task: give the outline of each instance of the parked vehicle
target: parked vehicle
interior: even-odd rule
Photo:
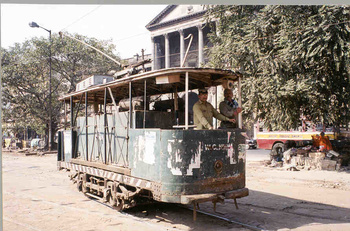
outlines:
[[[296,131],[269,131],[262,129],[263,125],[259,123],[255,130],[255,135],[257,142],[257,146],[261,149],[270,149],[273,156],[274,155],[282,155],[283,152],[289,148],[294,147],[302,147],[312,143],[312,136],[320,135],[321,131],[323,131],[323,126],[317,126],[313,129],[309,129],[304,131],[294,130]],[[326,129],[325,134],[330,140],[334,140],[336,137],[335,133],[330,129]]]
[[[215,204],[226,199],[237,199],[248,195],[248,190],[245,186],[245,137],[241,128],[231,129],[195,130],[190,118],[191,109],[188,98],[189,93],[195,94],[197,88],[215,87],[228,80],[237,81],[241,78],[240,74],[231,71],[205,68],[170,68],[133,75],[71,93],[59,99],[65,103],[66,113],[71,112],[70,117],[64,117],[66,121],[70,118],[70,127],[58,133],[58,168],[72,171],[71,178],[77,182],[78,189],[88,196],[99,199],[121,210],[152,201],[194,205],[194,218],[196,205],[202,202],[211,201]],[[177,93],[183,93],[184,105],[180,104],[181,99]]]
[[[247,148],[250,149],[256,149],[257,147],[257,141],[254,139],[251,139],[247,140]]]

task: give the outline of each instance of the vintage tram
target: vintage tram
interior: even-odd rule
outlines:
[[[136,205],[153,201],[194,205],[194,217],[196,212],[196,204],[211,200],[215,204],[226,199],[234,199],[237,208],[237,199],[248,195],[248,190],[245,186],[245,136],[240,124],[240,128],[230,129],[197,130],[193,124],[192,107],[197,98],[196,90],[203,87],[216,89],[220,85],[238,81],[239,89],[241,75],[232,71],[207,68],[168,68],[129,76],[86,88],[66,95],[60,98],[65,104],[64,128],[58,134],[58,168],[70,170],[71,178],[85,195],[99,199],[119,210],[127,209]]]

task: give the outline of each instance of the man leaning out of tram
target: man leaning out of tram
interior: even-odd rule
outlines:
[[[225,89],[224,92],[224,101],[222,101],[219,105],[220,113],[224,115],[229,118],[233,118],[236,120],[234,123],[233,123],[226,121],[221,122],[221,128],[237,128],[236,118],[237,118],[237,116],[242,110],[238,105],[238,103],[233,98],[233,93],[231,89]]]
[[[222,121],[229,121],[233,123],[235,122],[235,119],[231,119],[219,113],[211,104],[207,102],[208,97],[208,93],[206,89],[199,89],[199,93],[198,96],[199,100],[194,104],[193,109],[194,121],[194,125],[196,125],[196,129],[213,129],[213,117]]]

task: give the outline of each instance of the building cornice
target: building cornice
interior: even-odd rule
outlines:
[[[160,12],[156,17],[149,22],[146,26],[147,30],[150,27],[154,26],[152,25],[157,25],[157,22],[163,18],[168,12],[176,8],[178,6],[176,5],[168,5],[165,9]]]
[[[182,22],[186,21],[190,21],[191,19],[198,18],[202,17],[206,12],[208,10],[204,10],[196,13],[191,14],[178,18],[161,23],[157,23],[161,18],[171,10],[172,10],[178,5],[171,5],[165,9],[153,20],[148,24],[147,23],[146,27],[149,31],[153,31],[160,28],[169,26]]]

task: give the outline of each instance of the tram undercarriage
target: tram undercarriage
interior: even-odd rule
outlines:
[[[131,208],[140,205],[153,203],[157,201],[161,201],[162,196],[160,192],[160,185],[153,182],[146,182],[143,180],[110,172],[79,165],[70,165],[63,162],[59,162],[58,166],[60,170],[64,168],[72,173],[69,176],[73,183],[77,185],[77,189],[85,195],[98,200],[119,211]],[[193,219],[196,220],[196,214],[200,203],[211,201],[213,204],[214,211],[216,211],[216,203],[224,203],[224,199],[233,199],[236,209],[238,209],[237,199],[250,195],[248,188],[240,188],[240,189],[218,193],[212,193],[188,195],[181,195],[180,204],[188,205],[193,204]],[[99,176],[80,171],[76,171],[76,169],[81,169],[91,171],[108,177]],[[141,185],[148,187],[144,189]],[[125,181],[133,184],[132,186]],[[72,166],[71,170],[68,166]],[[120,181],[111,179],[119,179]]]
[[[72,179],[77,185],[78,190],[82,192],[86,195],[93,198],[98,199],[114,208],[119,211],[133,207],[137,205],[146,203],[151,201],[152,197],[151,192],[147,190],[123,184],[116,181],[112,181],[84,173],[77,173],[71,177]]]

